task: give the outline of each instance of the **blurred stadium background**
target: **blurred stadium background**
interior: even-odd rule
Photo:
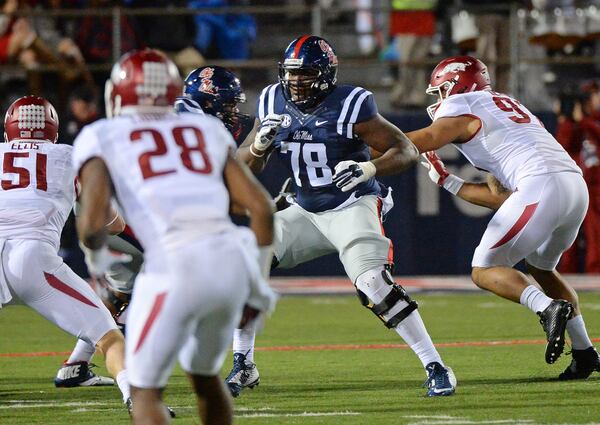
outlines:
[[[70,144],[82,125],[103,116],[103,86],[113,62],[123,53],[133,48],[154,47],[166,51],[173,57],[184,75],[195,67],[208,63],[226,66],[238,73],[249,98],[245,108],[252,115],[259,90],[277,79],[277,63],[287,43],[300,34],[311,33],[326,37],[336,49],[340,62],[339,81],[359,85],[373,91],[381,113],[405,131],[425,126],[429,121],[424,108],[429,101],[424,94],[430,70],[444,56],[465,53],[476,55],[488,64],[497,90],[511,94],[530,107],[585,169],[592,192],[597,190],[599,132],[594,133],[600,97],[595,79],[599,71],[600,1],[550,0],[514,1],[436,0],[286,0],[4,0],[0,20],[0,102],[3,111],[15,98],[28,93],[45,95],[58,107],[61,119],[60,142]],[[452,275],[469,273],[470,258],[489,217],[490,211],[467,204],[430,184],[423,169],[416,169],[384,181],[394,188],[396,205],[386,222],[386,231],[395,243],[396,274],[404,275]],[[600,240],[600,225],[596,224],[597,205],[588,225],[561,270],[572,273],[600,273],[600,256],[594,240]],[[275,275],[343,275],[343,269],[335,257],[328,257],[289,271],[277,271]],[[62,254],[75,271],[85,273],[71,220],[63,235]],[[452,170],[467,179],[482,178],[453,148],[440,152]],[[260,179],[274,193],[287,173],[274,160]],[[576,105],[583,107],[583,120]]]

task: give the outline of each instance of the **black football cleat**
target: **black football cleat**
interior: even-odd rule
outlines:
[[[581,380],[586,379],[595,371],[600,372],[600,356],[594,347],[590,347],[583,350],[572,350],[572,360],[570,365],[559,376],[558,380]]]
[[[439,362],[432,362],[427,364],[425,368],[428,377],[423,386],[428,388],[427,395],[428,397],[449,396],[455,393],[457,382],[455,375],[451,368],[442,366]]]
[[[112,378],[96,375],[91,369],[96,365],[83,361],[71,363],[64,362],[54,379],[54,383],[57,388],[84,387],[87,386],[111,386],[115,383]]]
[[[564,300],[553,300],[549,306],[543,311],[537,313],[540,318],[540,322],[546,334],[547,340],[547,344],[545,354],[545,359],[548,364],[553,364],[560,356],[564,350],[565,342],[565,333],[567,321],[571,318],[573,312],[573,308],[572,304]]]
[[[246,359],[245,355],[241,353],[235,353],[233,359],[233,367],[226,379],[225,382],[230,391],[231,395],[234,397],[238,397],[243,389],[247,387],[251,389],[259,385],[260,381],[259,373],[256,364]]]
[[[133,413],[133,405],[131,397],[130,397],[126,400],[125,404],[128,411],[130,417],[132,417]],[[176,417],[176,413],[175,412],[171,407],[167,406],[166,407],[168,413],[171,418],[175,418]]]

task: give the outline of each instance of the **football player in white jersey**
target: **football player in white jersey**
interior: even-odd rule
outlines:
[[[571,339],[572,347],[571,351],[572,357],[571,364],[559,376],[560,380],[586,379],[595,371],[600,372],[600,356],[594,347],[586,331],[577,301],[577,295],[574,290],[570,299],[575,299],[574,310],[578,314],[567,323],[567,331]],[[484,183],[478,183],[464,182],[455,195],[471,203],[489,208],[497,211],[507,199],[511,196],[512,192],[502,186],[492,175],[488,175],[488,181]],[[429,176],[433,182],[443,187],[447,180],[461,181],[458,177],[449,173],[444,164],[435,152],[429,152],[424,155],[427,161],[421,163],[429,169]],[[538,283],[546,286],[547,280],[544,273],[536,273],[531,275],[537,280],[538,277],[542,278]],[[557,272],[555,277],[559,278]]]
[[[438,179],[438,183],[447,190],[469,201],[497,209],[475,251],[472,263],[472,279],[476,285],[515,302],[519,302],[538,314],[547,337],[545,361],[553,364],[563,352],[565,329],[571,337],[574,363],[561,375],[562,379],[586,378],[598,364],[597,355],[588,336],[580,311],[576,292],[555,269],[563,252],[573,243],[588,208],[588,192],[580,169],[542,124],[526,107],[510,96],[492,91],[487,68],[480,60],[466,55],[443,60],[433,71],[427,93],[438,96],[438,101],[427,109],[434,121],[430,126],[407,134],[422,153],[434,150],[451,143],[476,167],[489,172],[504,190],[492,190],[486,185],[466,185],[460,178],[451,175]],[[524,258],[530,275],[540,284],[542,291],[536,287],[530,277],[512,267]],[[583,358],[590,360],[584,367]]]
[[[273,306],[275,296],[262,277],[258,264],[258,245],[268,247],[273,239],[272,201],[247,169],[234,158],[235,143],[223,124],[215,117],[173,112],[172,106],[183,85],[174,63],[155,49],[127,53],[114,66],[106,88],[106,104],[113,118],[98,121],[84,128],[74,143],[74,162],[82,182],[81,211],[77,223],[81,241],[101,258],[106,250],[106,232],[101,223],[107,219],[113,192],[144,250],[144,269],[136,278],[127,324],[126,359],[132,392],[134,423],[169,423],[169,418],[162,400],[162,393],[176,359],[190,376],[198,401],[199,414],[204,423],[230,424],[232,417],[230,397],[218,375],[236,325]],[[235,227],[228,215],[230,202],[249,211],[252,231]]]
[[[2,172],[0,199],[0,305],[11,300],[10,288],[25,303],[62,329],[105,354],[107,370],[116,378],[125,403],[129,397],[129,388],[124,363],[124,340],[109,312],[88,284],[71,270],[62,260],[58,253],[60,234],[74,203],[76,195],[76,182],[71,160],[72,146],[56,144],[58,136],[58,116],[53,106],[45,99],[34,96],[26,96],[15,101],[8,109],[5,118],[4,144],[0,145]],[[119,232],[123,222],[116,219],[116,212],[111,209],[109,219],[101,225],[108,231]],[[89,365],[81,363],[73,366],[71,373],[78,374]]]
[[[95,290],[111,313],[120,330],[125,334],[127,310],[135,278],[142,266],[143,260],[143,254],[140,246],[131,231],[126,225],[120,215],[116,214],[114,222],[108,224],[115,229],[108,239],[108,246],[113,256],[114,263],[107,272],[100,276],[92,276],[95,286]],[[109,386],[114,385],[114,379],[97,375],[91,370],[93,366],[91,362],[96,350],[94,346],[79,338],[69,357],[58,370],[53,382],[57,388],[63,388],[97,386]]]

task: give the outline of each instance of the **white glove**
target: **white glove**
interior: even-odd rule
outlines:
[[[121,253],[112,253],[107,246],[104,246],[97,250],[92,250],[86,247],[82,247],[84,252],[86,264],[91,275],[96,276],[102,276],[114,266],[132,261],[132,255]]]
[[[376,166],[371,162],[358,162],[350,160],[348,161],[340,161],[335,167],[335,173],[332,179],[333,183],[344,192],[350,191],[359,184],[368,180],[376,174]]]
[[[243,314],[240,322],[238,326],[247,330],[252,329],[257,333],[261,331],[264,325],[265,318],[274,310],[278,297],[268,283],[267,280],[270,273],[270,267],[273,254],[272,246],[266,247],[258,247],[258,264],[261,269],[261,276],[257,279],[251,279],[250,293],[243,310]]]
[[[256,151],[263,154],[273,143],[283,121],[283,116],[278,114],[268,114],[261,122],[260,126],[256,134],[252,147]]]
[[[269,279],[274,252],[272,245],[267,246],[258,246],[258,255],[259,253],[258,261],[262,276],[266,279]]]
[[[448,172],[439,156],[434,151],[422,153],[422,157],[426,160],[421,162],[422,165],[429,170],[428,175],[433,182],[447,190],[455,196],[464,184],[464,180]]]

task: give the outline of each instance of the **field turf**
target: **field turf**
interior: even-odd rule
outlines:
[[[420,311],[445,360],[455,371],[460,384],[454,397],[428,399],[422,386],[425,376],[419,361],[394,332],[388,330],[352,296],[284,297],[257,341],[256,359],[261,376],[261,384],[253,390],[246,390],[235,402],[237,424],[367,424],[371,425],[420,424],[543,424],[600,423],[600,372],[583,382],[558,382],[554,379],[569,364],[570,356],[564,356],[554,365],[544,364],[543,333],[535,315],[523,307],[487,294],[425,294],[416,296],[421,305]],[[51,380],[56,370],[76,341],[26,307],[16,305],[0,309],[0,424],[127,424],[128,417],[116,388],[55,389]],[[193,395],[182,371],[176,368],[166,392],[166,401],[177,410],[178,417],[173,424],[197,424]],[[593,338],[600,338],[600,293],[581,293],[580,297],[587,325]],[[45,356],[20,356],[16,354],[46,352]],[[226,375],[231,360],[229,356],[221,374]],[[95,361],[102,365],[102,358],[97,355]]]

